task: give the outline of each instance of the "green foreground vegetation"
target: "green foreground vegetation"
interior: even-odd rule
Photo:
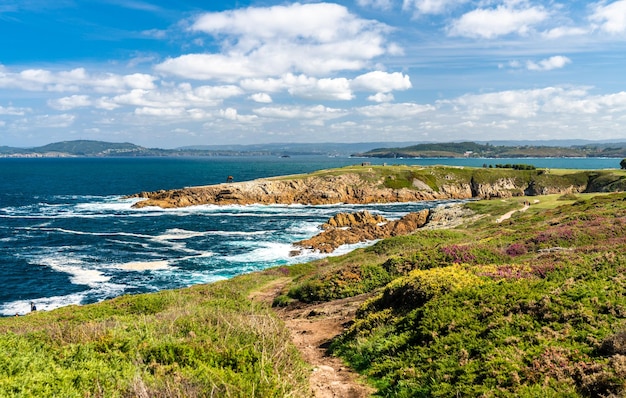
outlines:
[[[375,295],[365,302],[349,330],[332,343],[331,352],[346,359],[351,366],[369,377],[381,396],[396,397],[504,396],[519,397],[623,396],[626,391],[626,298],[623,294],[626,287],[626,194],[613,194],[595,197],[567,195],[547,198],[547,205],[533,204],[529,210],[499,224],[490,216],[455,230],[422,231],[414,235],[392,238],[341,259],[329,259],[324,267],[314,274],[301,278],[287,295],[303,301],[326,300],[372,291]],[[521,205],[518,200],[474,202],[466,205],[483,214],[499,215]]]
[[[245,276],[229,281],[177,290],[123,297],[92,305],[67,307],[49,312],[37,312],[21,317],[0,319],[0,397],[290,397],[306,397],[308,369],[289,340],[289,333],[268,307],[247,300],[247,293],[255,284],[274,277],[270,271],[263,275]]]
[[[290,342],[288,331],[269,305],[249,300],[249,294],[278,279],[290,281],[274,302],[275,307],[368,294],[353,323],[329,348],[329,353],[341,357],[375,386],[379,397],[434,397],[475,396],[538,397],[623,396],[626,392],[626,198],[625,193],[540,196],[478,201],[464,204],[478,215],[458,228],[443,230],[421,230],[412,235],[391,238],[341,256],[289,267],[280,267],[222,282],[185,289],[122,297],[102,303],[0,319],[0,396],[35,397],[144,397],[199,396],[260,397],[308,396],[308,367]],[[495,219],[511,210],[520,210],[524,201],[532,203],[527,211],[514,213],[510,219],[496,224]],[[623,181],[622,176],[613,175],[609,181]],[[397,184],[406,171],[398,171]]]

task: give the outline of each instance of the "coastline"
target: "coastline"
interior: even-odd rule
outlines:
[[[143,199],[133,206],[137,208],[148,207],[175,208],[208,204],[218,205],[281,204],[324,205],[344,203],[351,204],[394,203],[449,199],[472,199],[507,198],[517,196],[612,191],[626,188],[626,184],[618,170],[599,171],[607,179],[616,174],[612,181],[602,181],[595,172],[578,170],[554,173],[548,169],[522,170],[448,166],[402,166],[374,165],[364,161],[361,165],[325,170],[301,175],[266,178],[250,181],[221,184],[137,193],[126,197]]]

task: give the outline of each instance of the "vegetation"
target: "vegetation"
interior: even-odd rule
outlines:
[[[368,376],[379,389],[378,395],[398,397],[503,396],[623,396],[626,390],[626,306],[624,268],[626,259],[626,194],[612,194],[594,198],[553,197],[550,208],[532,208],[500,224],[495,224],[491,215],[465,228],[448,231],[424,231],[414,235],[389,239],[359,253],[365,262],[369,253],[375,255],[389,275],[394,275],[392,282],[375,289],[356,289],[353,280],[365,280],[363,267],[353,266],[348,279],[342,273],[345,264],[331,264],[322,272],[300,280],[300,286],[315,286],[318,293],[301,299],[328,299],[370,290],[376,294],[363,305],[350,329],[332,344],[331,352],[344,358],[355,368]],[[477,211],[495,216],[510,208],[499,203],[485,201],[469,204]]]
[[[498,168],[511,168],[517,170],[534,170],[537,168],[533,165],[523,164],[496,164],[495,167]]]
[[[249,299],[250,293],[277,279],[288,283],[272,302],[277,307],[366,295],[354,321],[330,346],[329,353],[343,358],[355,369],[367,376],[381,397],[448,397],[452,396],[519,397],[625,396],[626,390],[626,193],[601,194],[582,193],[469,202],[464,205],[478,215],[456,229],[422,230],[414,234],[386,239],[346,255],[288,267],[281,267],[210,285],[144,295],[126,296],[98,304],[0,319],[0,396],[127,397],[205,396],[258,397],[306,396],[309,369],[289,341],[289,334],[270,307]],[[373,166],[353,169],[382,184],[412,184],[416,178],[434,190],[446,183],[493,181],[505,176],[540,186],[584,184],[605,189],[625,186],[626,177],[622,171],[581,171],[442,168],[391,168],[381,180],[381,169]],[[497,224],[494,219],[512,210],[519,210],[523,201],[531,201],[531,208]],[[318,173],[342,173],[344,169]]]
[[[604,144],[592,144],[566,147],[521,145],[511,146],[496,146],[488,144],[480,144],[472,142],[435,143],[421,144],[398,148],[378,148],[359,154],[359,156],[384,158],[413,157],[473,157],[506,158],[545,157],[621,157],[626,156],[626,144],[622,143]]]
[[[569,189],[581,192],[603,192],[626,191],[626,172],[618,169],[604,170],[554,170],[536,169],[532,166],[519,164],[498,168],[486,168],[439,166],[431,166],[427,167],[399,165],[385,166],[380,165],[354,166],[323,170],[307,174],[274,177],[275,179],[286,180],[304,179],[313,176],[325,178],[334,177],[347,174],[355,174],[364,182],[383,187],[395,189],[404,188],[423,191],[429,189],[435,192],[439,192],[447,187],[476,186],[483,184],[512,183],[515,187],[510,189],[510,195],[519,196],[525,193],[530,195]]]
[[[428,143],[396,148],[384,148],[370,149],[374,144],[370,143],[354,144],[327,143],[311,144],[278,144],[224,145],[185,147],[174,149],[147,148],[128,143],[116,143],[88,140],[76,140],[59,142],[32,148],[20,148],[0,146],[0,156],[36,157],[49,156],[53,157],[64,156],[96,157],[109,156],[169,156],[173,157],[186,156],[236,156],[247,155],[270,156],[309,155],[346,155],[351,154],[361,157],[395,158],[402,157],[475,157],[504,158],[545,157],[609,157],[622,158],[626,156],[626,143],[591,143],[584,145],[558,146],[548,144],[544,145],[502,145],[480,144],[472,142],[448,143]]]
[[[0,396],[29,397],[265,397],[305,396],[307,389],[307,368],[289,342],[289,333],[268,308],[249,301],[246,293],[256,284],[282,275],[270,274],[242,277],[223,283],[144,295],[128,296],[93,305],[63,308],[50,312],[38,312],[21,317],[0,319]]]

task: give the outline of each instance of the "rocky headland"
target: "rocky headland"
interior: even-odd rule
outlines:
[[[626,187],[626,178],[615,175],[613,171],[594,172],[576,171],[564,174],[552,174],[542,170],[513,170],[435,166],[431,167],[403,166],[374,166],[364,165],[324,171],[311,174],[286,177],[267,178],[250,181],[150,192],[143,192],[130,196],[145,199],[136,203],[135,207],[157,206],[164,208],[170,208],[209,204],[219,205],[276,204],[295,204],[316,205],[346,203],[351,204],[386,203],[449,199],[490,198],[506,198],[514,196],[567,193],[596,192],[622,190]]]

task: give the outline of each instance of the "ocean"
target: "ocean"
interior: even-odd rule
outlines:
[[[166,210],[155,208],[132,209],[136,199],[123,199],[125,195],[146,191],[222,183],[231,175],[236,182],[271,176],[304,173],[327,168],[358,164],[362,162],[423,165],[444,164],[479,167],[485,164],[522,163],[551,168],[599,169],[620,167],[618,159],[359,159],[346,157],[294,156],[289,158],[261,157],[195,158],[88,158],[0,159],[0,274],[2,278],[0,293],[0,316],[28,313],[31,301],[42,311],[68,305],[92,303],[122,295],[170,289],[211,282],[274,266],[305,262],[322,257],[319,253],[306,252],[290,257],[293,242],[311,237],[319,232],[319,225],[338,212],[366,210],[396,220],[409,212],[438,205],[442,202],[429,202],[398,204],[306,206],[302,205],[200,206]],[[342,246],[334,255],[350,251],[363,245]]]

